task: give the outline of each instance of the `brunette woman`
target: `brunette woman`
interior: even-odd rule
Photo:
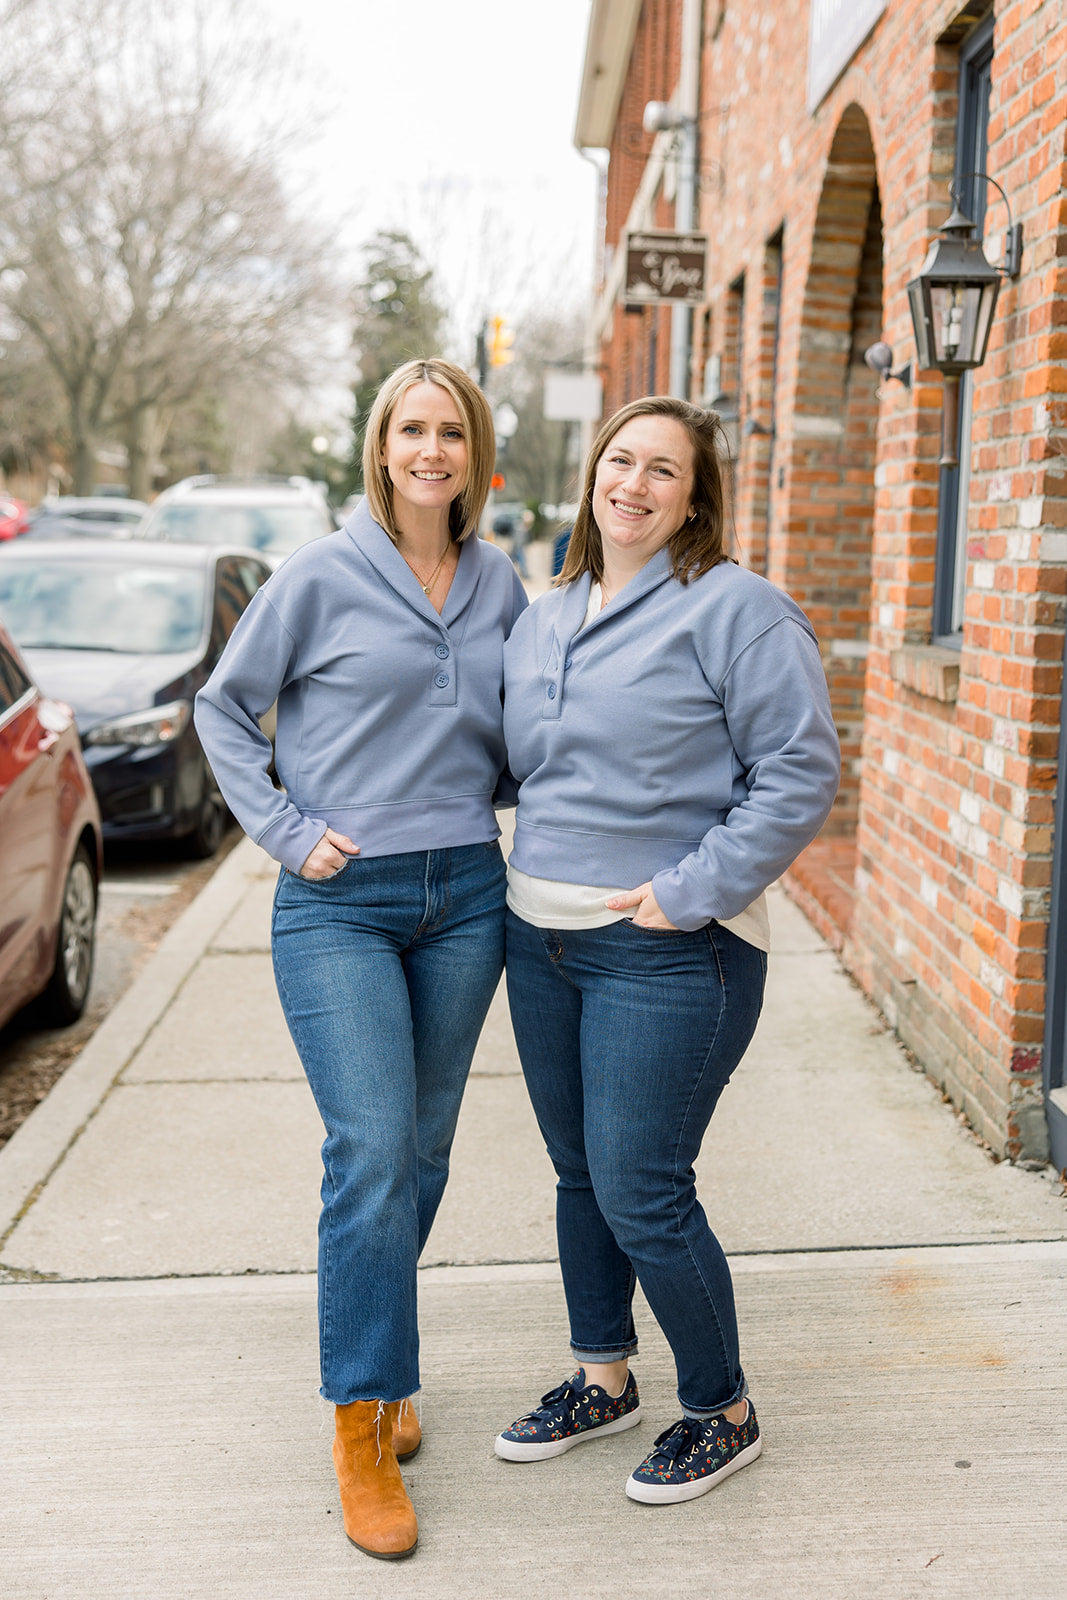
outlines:
[[[591,450],[580,508],[558,586],[519,618],[505,651],[505,727],[512,773],[521,782],[508,887],[508,988],[520,1058],[539,1124],[556,1171],[558,1243],[576,1372],[497,1438],[496,1453],[509,1461],[538,1461],[637,1424],[641,1407],[629,1362],[638,1347],[631,1303],[637,1280],[674,1353],[679,1411],[625,1484],[630,1498],[655,1503],[693,1499],[757,1457],[762,1442],[743,1371],[729,1266],[695,1193],[693,1165],[717,1101],[752,1037],[763,999],[769,932],[764,892],[820,830],[838,787],[839,752],[818,645],[804,614],[786,595],[726,557],[718,418],[680,400],[654,396],[626,406],[604,425]]]

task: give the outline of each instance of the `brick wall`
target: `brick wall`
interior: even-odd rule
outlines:
[[[651,100],[669,100],[679,75],[681,7],[672,0],[645,0],[636,29],[629,68],[610,149],[610,175],[605,212],[605,261],[609,264],[621,238],[655,136],[645,133],[642,120],[645,106]],[[670,360],[670,308],[650,307],[628,312],[619,305],[614,313],[610,344],[611,356],[605,367],[605,416],[640,395],[667,390]],[[657,199],[651,226],[670,227],[673,220],[673,206],[662,193]]]
[[[704,6],[699,220],[712,239],[709,303],[695,318],[693,397],[702,396],[707,356],[721,357],[725,408],[734,412],[733,505],[741,557],[795,595],[817,626],[845,754],[845,778],[829,831],[855,839],[857,891],[843,959],[922,1063],[999,1153],[1039,1155],[1042,1130],[1039,1087],[1067,558],[1067,17],[1063,0],[996,0],[988,170],[1005,188],[1025,236],[1022,276],[1002,286],[986,364],[976,373],[962,652],[931,647],[942,392],[938,373],[919,374],[912,389],[879,381],[862,363],[862,351],[880,335],[894,347],[896,366],[915,358],[905,290],[947,209],[955,146],[959,42],[988,8],[979,0],[894,0],[812,116],[805,107],[808,7],[754,3]],[[616,238],[644,166],[631,148],[645,99],[668,99],[676,77],[681,0],[649,0],[642,12],[609,169],[608,240]],[[667,377],[667,312],[618,312],[603,350],[607,410]],[[991,189],[986,234],[991,258],[1005,212]],[[657,221],[668,226],[674,213],[661,196]]]

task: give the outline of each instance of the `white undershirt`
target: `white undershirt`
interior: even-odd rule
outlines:
[[[590,929],[605,926],[634,914],[615,911],[607,907],[606,900],[628,892],[635,885],[611,887],[583,885],[531,877],[509,864],[507,870],[507,905],[521,920],[541,928]],[[728,929],[738,937],[764,951],[770,950],[769,918],[766,897],[765,892],[732,919],[719,919],[719,925]],[[599,584],[592,583],[584,627],[602,608],[602,592]]]

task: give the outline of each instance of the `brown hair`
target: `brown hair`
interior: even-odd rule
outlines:
[[[407,389],[424,382],[439,386],[448,393],[457,406],[465,433],[468,457],[466,483],[449,508],[450,537],[457,543],[476,533],[488,495],[495,462],[495,428],[487,398],[464,370],[441,357],[409,361],[395,370],[381,386],[373,404],[365,431],[362,461],[365,491],[371,514],[395,541],[398,533],[393,511],[393,486],[382,459],[386,434],[396,406]]]
[[[694,480],[691,498],[694,513],[668,541],[673,576],[684,584],[702,575],[726,558],[723,484],[718,442],[726,449],[725,435],[718,414],[671,396],[648,396],[629,403],[602,424],[589,452],[581,501],[558,583],[570,583],[587,571],[599,583],[604,573],[601,535],[593,514],[592,504],[597,468],[609,445],[621,428],[636,417],[662,417],[678,422],[685,429],[692,447]]]

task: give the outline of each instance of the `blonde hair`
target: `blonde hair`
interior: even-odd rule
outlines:
[[[668,541],[673,576],[684,584],[728,558],[725,549],[724,495],[719,451],[727,448],[719,415],[672,396],[648,396],[629,403],[603,423],[590,449],[580,505],[558,583],[567,584],[588,571],[597,583],[603,578],[603,546],[591,505],[599,463],[618,431],[635,417],[663,417],[677,422],[685,429],[692,447],[694,480],[691,498],[693,514]]]
[[[456,404],[463,424],[468,458],[466,483],[449,508],[450,537],[459,543],[477,530],[488,495],[495,463],[495,430],[492,414],[484,394],[465,371],[450,361],[438,357],[410,361],[399,367],[381,384],[366,425],[362,461],[365,491],[371,514],[394,540],[399,536],[393,510],[393,486],[382,458],[388,428],[397,404],[408,389],[424,382],[444,389]]]

